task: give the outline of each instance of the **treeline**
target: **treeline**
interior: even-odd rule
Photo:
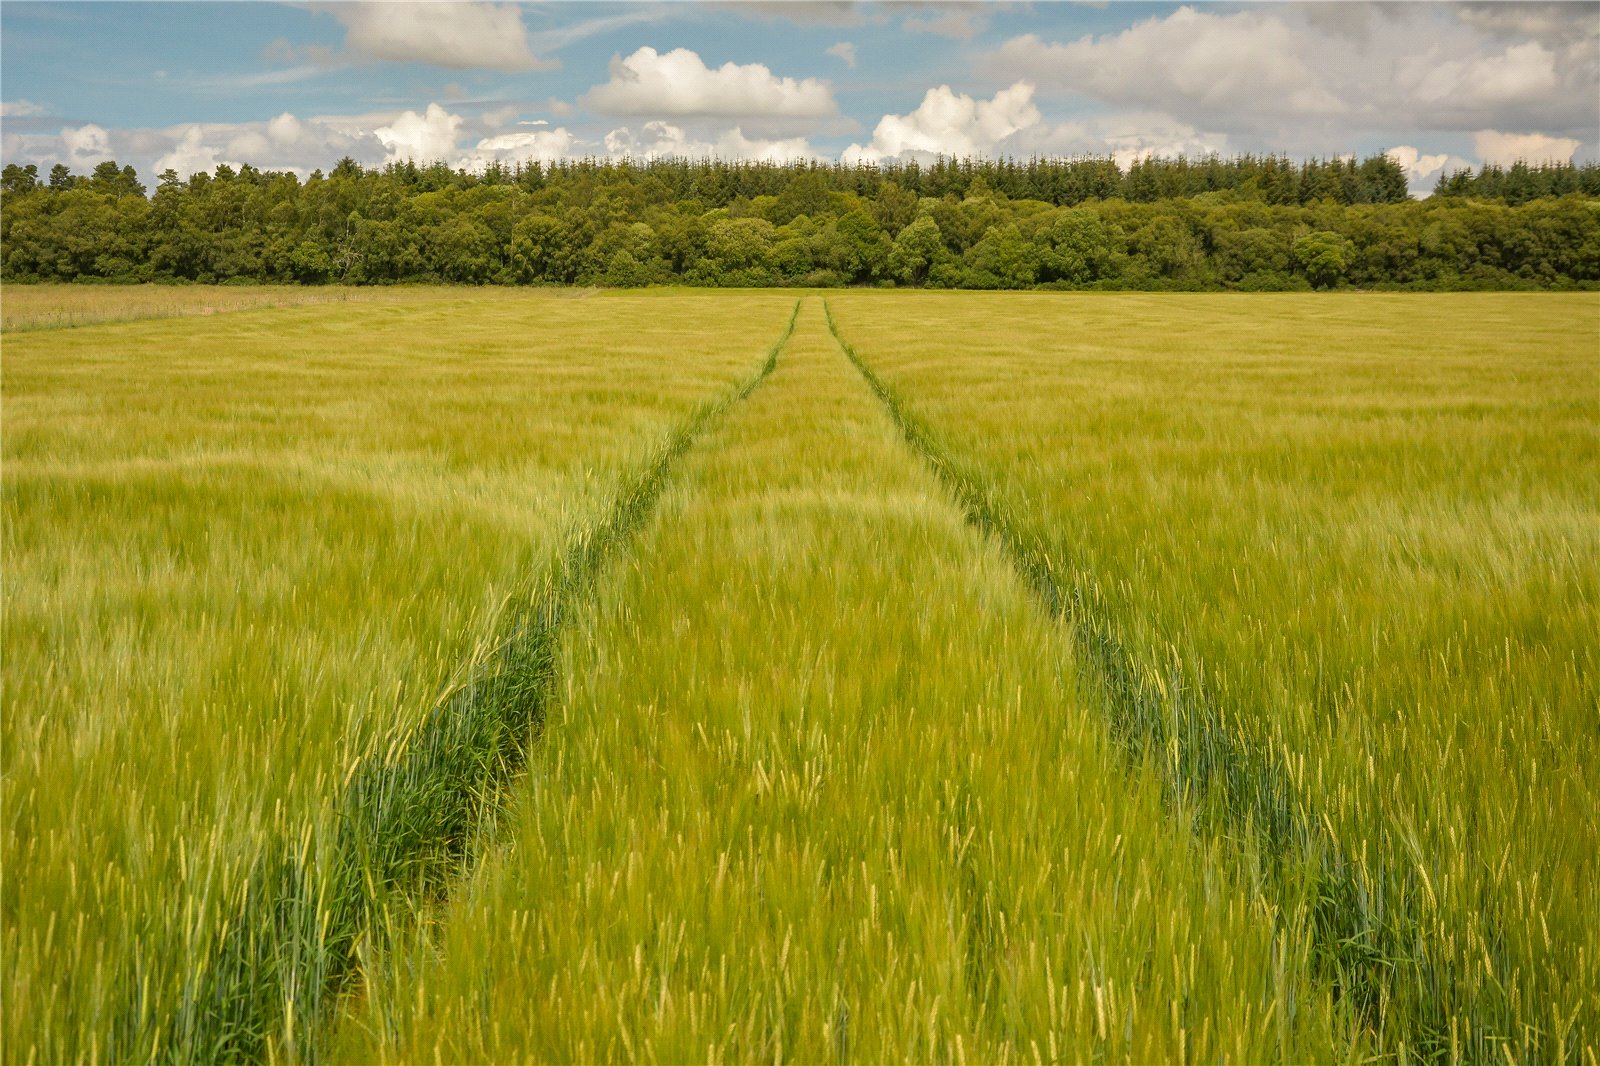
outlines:
[[[1600,197],[1600,163],[1554,163],[1531,165],[1525,162],[1517,162],[1508,167],[1488,163],[1476,171],[1461,169],[1441,175],[1435,186],[1434,195],[1480,198],[1518,205],[1538,199],[1579,194],[1589,197]]]
[[[732,286],[888,284],[983,288],[1286,289],[1341,286],[1444,289],[1573,287],[1600,284],[1600,167],[1498,167],[1442,179],[1439,194],[1423,203],[1407,199],[1403,171],[1386,157],[1308,162],[1247,156],[1233,159],[1143,160],[1123,170],[1113,160],[946,160],[881,166],[670,159],[647,162],[586,160],[490,167],[482,174],[403,162],[372,170],[347,159],[303,181],[292,173],[223,166],[184,180],[169,170],[149,194],[132,168],[106,161],[85,177],[58,165],[42,180],[34,167],[7,166],[0,178],[0,273],[6,280],[647,285],[665,283]]]

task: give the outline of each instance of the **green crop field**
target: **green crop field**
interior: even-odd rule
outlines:
[[[6,289],[3,348],[4,669],[0,1056],[7,1061],[1443,1061],[1600,1064],[1600,298],[1593,294],[1259,295],[720,291]]]

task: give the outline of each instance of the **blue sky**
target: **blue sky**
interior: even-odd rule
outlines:
[[[6,162],[68,163],[81,171],[108,157],[135,164],[148,179],[168,166],[184,174],[226,162],[310,172],[348,154],[368,164],[413,157],[478,168],[493,160],[570,155],[713,154],[736,157],[881,159],[950,154],[1164,155],[1280,151],[1296,156],[1393,151],[1423,189],[1444,169],[1518,157],[1594,160],[1600,136],[1600,3],[1331,4],[575,3],[8,3],[0,7],[0,154]]]

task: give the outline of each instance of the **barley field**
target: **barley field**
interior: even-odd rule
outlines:
[[[4,865],[5,1043],[8,1061],[210,1057],[213,1046],[257,1050],[310,1008],[304,974],[340,967],[324,937],[240,928],[240,916],[274,922],[280,896],[311,901],[305,923],[340,923],[359,936],[345,896],[346,796],[371,767],[408,749],[427,710],[482,669],[561,555],[688,416],[755,373],[794,301],[777,296],[612,299],[606,327],[582,301],[488,293],[384,305],[348,303],[23,333],[5,340],[4,501],[5,514]],[[461,767],[447,792],[471,783]]]
[[[1162,295],[650,290],[646,293],[316,289],[317,301],[208,289],[103,291],[6,287],[3,360],[4,675],[0,1053],[8,1061],[1480,1061],[1600,1063],[1600,299],[1581,295]]]
[[[293,307],[348,302],[394,302],[427,297],[427,290],[402,288],[382,289],[333,286],[313,287],[287,285],[218,286],[214,285],[113,285],[41,284],[6,287],[0,303],[0,326],[6,333],[158,318],[182,317],[261,308]]]
[[[1319,962],[1385,1055],[1593,1061],[1600,1032],[1600,778],[1600,303],[1587,295],[1532,302],[1509,294],[1413,299],[1390,296],[1042,301],[993,297],[985,317],[937,297],[886,315],[868,298],[835,299],[837,329],[857,350],[916,446],[1078,631],[1080,655],[1099,664],[1099,701],[1133,764],[1160,766],[1170,792],[1204,832],[1243,840],[1280,926],[1307,931]]]

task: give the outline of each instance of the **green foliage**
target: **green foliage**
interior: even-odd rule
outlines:
[[[107,160],[85,179],[58,164],[42,182],[36,167],[8,166],[0,180],[0,277],[12,281],[153,281],[386,284],[410,282],[635,286],[680,282],[706,286],[891,284],[978,288],[1293,288],[1307,285],[1412,288],[1563,288],[1600,282],[1600,168],[1516,167],[1451,178],[1429,202],[1407,200],[1403,172],[1385,157],[1293,163],[1281,157],[1140,160],[1124,171],[1110,160],[953,161],[880,167],[666,160],[645,163],[582,161],[491,167],[481,174],[406,163],[369,171],[349,159],[310,177],[223,166],[185,179],[167,170],[149,194],[131,168]]]
[[[1040,231],[1040,276],[1042,280],[1062,282],[1080,286],[1116,276],[1124,245],[1120,230],[1090,210],[1070,210],[1058,213],[1050,224]]]
[[[1025,239],[1016,223],[1006,223],[988,228],[978,242],[968,249],[964,259],[968,269],[965,281],[966,287],[998,289],[1030,288],[1038,275],[1038,255],[1036,245]]]
[[[1517,205],[1541,198],[1565,196],[1577,193],[1589,198],[1600,197],[1600,163],[1591,162],[1579,165],[1570,162],[1530,164],[1524,161],[1518,161],[1507,167],[1487,163],[1477,171],[1459,170],[1440,175],[1434,190],[1435,196],[1486,199]]]
[[[1326,231],[1318,231],[1296,238],[1293,247],[1293,257],[1311,283],[1317,287],[1327,287],[1337,284],[1344,276],[1352,258],[1353,247],[1349,241],[1337,233]]]
[[[894,242],[886,265],[890,276],[904,284],[917,285],[922,283],[931,265],[943,254],[947,254],[939,227],[932,217],[924,214],[900,231]]]

